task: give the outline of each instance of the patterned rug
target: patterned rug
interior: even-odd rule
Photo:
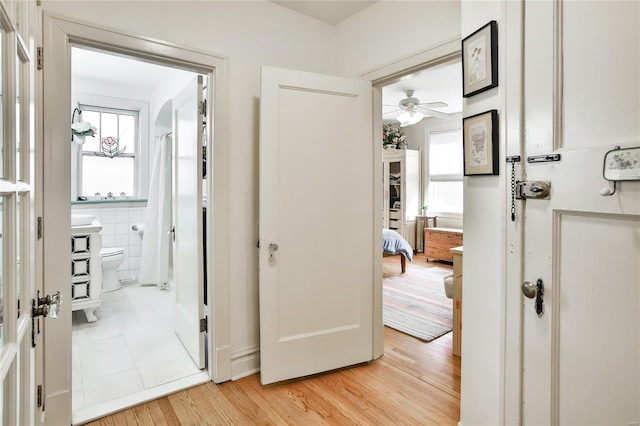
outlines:
[[[385,325],[425,341],[430,341],[452,330],[452,300],[446,297],[443,284],[444,278],[453,272],[449,269],[437,267],[408,269],[405,274],[383,278],[383,321]]]

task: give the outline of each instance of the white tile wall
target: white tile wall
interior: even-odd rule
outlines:
[[[143,223],[145,216],[146,202],[134,202],[116,203],[107,201],[103,203],[79,204],[72,204],[72,213],[83,214],[93,214],[102,225],[102,247],[123,247],[125,256],[125,260],[118,269],[118,278],[122,280],[138,279],[141,249],[141,240],[135,231],[131,229],[133,225]]]

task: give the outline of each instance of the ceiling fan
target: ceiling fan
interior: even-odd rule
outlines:
[[[400,100],[398,104],[399,109],[387,112],[386,114],[402,111],[403,112],[394,118],[400,122],[400,127],[404,127],[415,124],[422,120],[426,116],[430,116],[440,118],[449,118],[450,114],[434,110],[431,108],[444,108],[449,106],[446,103],[440,102],[420,103],[419,98],[413,98],[414,90],[406,90],[405,94],[407,98]],[[384,105],[388,107],[393,105]]]

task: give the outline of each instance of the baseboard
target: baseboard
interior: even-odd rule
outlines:
[[[237,380],[256,373],[260,371],[260,351],[258,346],[252,346],[232,353],[231,362],[231,380]]]

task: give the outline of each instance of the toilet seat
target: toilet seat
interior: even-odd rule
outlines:
[[[124,254],[124,252],[123,248],[117,247],[113,247],[111,248],[103,248],[100,250],[100,254],[103,258],[115,256],[119,255]]]

